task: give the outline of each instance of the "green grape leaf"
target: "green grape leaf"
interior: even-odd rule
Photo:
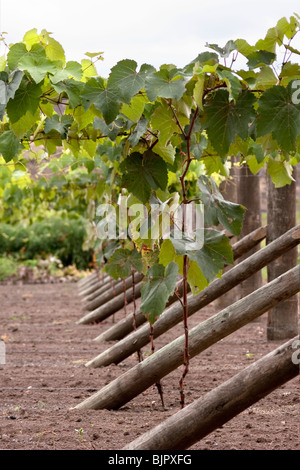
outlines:
[[[234,235],[239,235],[241,230],[245,211],[246,210],[243,206],[224,199],[213,179],[205,176],[200,176],[198,180],[199,188],[202,194],[202,201],[204,205],[205,224],[218,226],[220,222],[225,229],[226,229]]]
[[[192,252],[200,250],[203,246],[203,242],[201,240],[197,241],[194,237],[193,239],[190,235],[180,232],[179,233],[175,235],[173,232],[170,236],[170,240],[172,243],[175,250],[176,254],[182,256]]]
[[[109,76],[107,85],[110,89],[114,90],[114,93],[118,100],[125,103],[130,103],[131,98],[135,95],[144,87],[145,79],[148,73],[153,70],[153,67],[145,64],[141,67],[140,72],[136,72],[137,64],[134,60],[125,59],[120,61],[112,68]]]
[[[57,71],[52,77],[50,77],[52,84],[56,84],[61,81],[71,78],[75,78],[77,80],[81,80],[83,73],[81,64],[75,61],[68,61],[65,68]]]
[[[26,70],[37,84],[41,82],[45,77],[48,73],[55,74],[59,69],[56,63],[53,62],[46,57],[37,55],[32,55],[29,53],[22,57],[19,61],[18,66],[20,70],[24,71]]]
[[[201,250],[191,251],[187,251],[187,254],[190,260],[196,261],[202,272],[207,282],[211,282],[227,264],[233,264],[233,254],[229,239],[224,233],[211,229],[204,229],[204,245]]]
[[[119,133],[121,128],[124,127],[121,125],[125,123],[120,119],[116,119],[118,120],[114,121],[108,125],[106,123],[104,120],[96,116],[94,120],[93,125],[94,129],[96,129],[100,130],[103,135],[108,137],[113,141],[115,140]]]
[[[83,73],[82,80],[85,81],[89,79],[91,77],[95,77],[98,75],[94,64],[92,60],[88,59],[82,59],[81,62],[82,69]]]
[[[221,224],[225,228],[234,235],[239,235],[242,228],[243,220],[246,209],[244,206],[219,198],[215,198],[216,210],[218,219]]]
[[[296,146],[296,140],[300,133],[300,105],[295,102],[293,95],[294,91],[291,82],[286,88],[282,86],[274,86],[264,92],[259,101],[258,113],[256,125],[257,133],[257,137],[271,133],[274,139],[282,148],[288,152],[295,150]]]
[[[266,158],[263,146],[261,144],[253,142],[253,144],[249,146],[248,151],[247,149],[246,161],[249,167],[252,174],[257,174],[261,168],[265,165]]]
[[[169,140],[173,134],[179,131],[177,124],[174,119],[172,111],[166,102],[162,102],[154,111],[151,117],[151,124],[152,128],[159,131],[159,140],[162,145],[166,145]]]
[[[31,130],[35,124],[35,123],[39,121],[40,117],[40,112],[38,108],[35,113],[36,114],[30,114],[32,113],[28,112],[22,116],[19,120],[15,122],[11,122],[11,127],[15,134],[18,138],[22,138],[25,134],[27,132]]]
[[[221,57],[227,59],[230,54],[233,51],[237,49],[237,47],[234,41],[230,40],[229,39],[223,49],[216,44],[210,44],[206,43],[206,47],[208,47],[214,50],[219,53]]]
[[[262,145],[257,143],[253,143],[248,149],[247,155],[255,155],[256,159],[259,164],[263,162],[265,158],[265,154]]]
[[[124,103],[121,108],[120,112],[123,114],[134,123],[138,122],[142,115],[144,110],[145,104],[147,102],[146,98],[142,95],[137,95],[132,98],[129,104]]]
[[[53,87],[57,93],[61,93],[60,94],[65,92],[68,96],[69,100],[69,107],[72,109],[76,108],[77,106],[81,105],[81,94],[84,88],[84,84],[81,82],[77,81],[73,79],[67,79],[65,80],[57,83],[53,85]]]
[[[175,260],[176,254],[175,248],[174,248],[173,244],[169,238],[166,238],[162,243],[159,252],[159,263],[166,267],[170,262]]]
[[[197,105],[199,108],[199,109],[203,110],[203,96],[205,81],[205,75],[203,74],[197,76],[197,80],[193,91],[193,96]]]
[[[188,268],[187,281],[191,289],[193,295],[195,295],[202,291],[208,285],[208,281],[207,280],[203,274],[197,262],[189,259]]]
[[[205,166],[206,170],[206,174],[209,176],[213,174],[213,173],[217,173],[223,176],[228,177],[228,171],[224,164],[224,160],[221,158],[217,156],[205,156],[202,160]]]
[[[162,145],[159,141],[155,146],[155,152],[167,163],[172,164],[174,163],[176,150],[171,144],[169,144],[166,146]]]
[[[256,50],[255,46],[251,46],[246,40],[242,39],[236,39],[235,42],[238,52],[247,57],[251,54],[255,52],[256,52]]]
[[[65,115],[61,116],[61,118],[57,115],[53,115],[52,119],[48,118],[46,118],[45,122],[44,131],[46,134],[50,134],[53,130],[54,131],[60,134],[61,138],[65,139],[67,136],[69,127],[71,126],[73,122],[73,118],[71,116]]]
[[[258,162],[255,155],[253,154],[251,155],[247,155],[245,159],[248,166],[252,174],[257,175],[260,170],[260,169],[264,167],[265,163],[265,160],[264,160],[260,163],[258,163]]]
[[[247,56],[248,60],[247,66],[248,64],[248,66],[250,70],[267,65],[271,65],[274,61],[276,58],[276,54],[264,50],[260,50],[254,52]]]
[[[7,80],[0,80],[0,104],[2,105],[6,105],[9,100],[13,98],[21,83],[23,76],[23,72],[17,70],[12,73],[10,77],[7,76]]]
[[[267,172],[270,176],[272,181],[276,188],[279,188],[291,183],[292,182],[291,178],[291,174],[292,172],[290,166],[288,162],[275,159],[271,158],[269,158],[267,165]]]
[[[24,78],[21,83],[14,96],[14,98],[9,100],[7,104],[7,113],[12,123],[18,122],[20,118],[28,112],[34,115],[39,105],[40,97],[42,93],[41,86],[35,83]]]
[[[257,73],[256,80],[256,86],[257,88],[265,90],[267,88],[269,88],[277,83],[277,78],[274,73],[271,67],[267,66],[260,67],[260,71],[261,72]]]
[[[146,132],[148,123],[148,120],[145,118],[141,118],[136,125],[128,139],[132,147],[136,146],[138,143],[142,135]]]
[[[187,72],[191,70],[192,74],[195,64],[203,66],[206,65],[213,66],[219,63],[219,58],[217,54],[215,53],[206,51],[201,53],[184,68],[184,71]]]
[[[120,166],[120,169],[123,174],[122,179],[122,185],[143,203],[148,202],[151,194],[151,191],[160,188],[163,190],[166,188],[168,180],[168,175],[166,163],[156,154],[149,150],[142,155],[139,153],[135,152],[125,159]]]
[[[279,38],[280,44],[282,43],[283,36],[279,28],[272,27],[274,28],[269,28],[266,35],[264,39],[260,39],[256,42],[255,47],[259,50],[260,54],[261,52],[265,53],[267,51],[273,53],[275,53],[277,42]]]
[[[95,113],[93,109],[89,108],[86,112],[81,104],[74,109],[73,114],[75,120],[76,120],[78,127],[78,131],[82,130],[83,129],[93,123],[95,117]],[[47,116],[50,117],[52,116]]]
[[[7,63],[10,70],[14,70],[17,68],[19,60],[28,52],[25,44],[23,43],[16,43],[10,47],[10,49],[7,55]]]
[[[296,32],[297,26],[297,21],[294,16],[290,18],[290,22],[289,24],[288,20],[284,17],[277,21],[276,29],[277,33],[280,38],[282,43],[284,35],[289,39],[293,37]]]
[[[88,154],[90,158],[94,158],[97,148],[97,142],[96,142],[93,140],[85,140],[82,144],[82,149],[85,150]]]
[[[174,262],[170,262],[166,268],[160,264],[156,264],[150,267],[144,279],[141,291],[141,304],[140,308],[150,323],[154,323],[157,317],[161,315],[165,308],[170,295],[174,294],[178,272],[178,265]]]
[[[180,72],[175,68],[171,68],[171,70],[164,68],[157,72],[153,72],[146,77],[145,84],[145,89],[148,97],[150,101],[155,101],[157,97],[162,97],[162,98],[179,100],[183,95],[185,91],[186,79],[180,76]]]
[[[101,52],[97,52],[89,53],[91,52],[86,52],[85,55],[91,58],[92,60],[92,58],[101,56],[104,52],[102,50]]]
[[[23,41],[26,45],[29,51],[31,49],[33,45],[40,42],[41,40],[41,38],[39,34],[38,33],[36,28],[33,28],[25,33],[23,37]],[[45,32],[45,30],[42,31]],[[48,35],[48,33],[45,34]]]
[[[295,54],[300,55],[300,51],[287,44],[284,44],[284,47],[291,52]]]
[[[225,80],[227,87],[231,97],[235,100],[238,98],[240,93],[242,89],[242,85],[239,79],[234,75],[233,75],[231,71],[225,70],[218,70],[218,74],[220,78]]]
[[[232,249],[227,236],[222,232],[212,229],[198,229],[194,232],[197,236],[198,240],[203,240],[199,247],[193,248],[200,243],[198,243],[185,235],[180,238],[175,238],[171,235],[170,239],[178,255],[187,255],[189,259],[196,262],[207,282],[211,282],[227,264],[233,263],[233,258]]]
[[[64,66],[65,62],[65,53],[63,48],[61,44],[56,40],[55,39],[48,36],[48,40],[45,49],[46,54],[48,58],[52,61],[60,61]]]
[[[0,137],[0,152],[4,158],[6,162],[8,162],[16,156],[21,148],[21,146],[19,140],[16,136],[13,131],[9,130],[11,131],[5,131]]]
[[[220,89],[216,91],[212,99],[205,105],[206,117],[204,122],[204,126],[207,131],[208,136],[213,146],[221,156],[225,156],[229,149],[230,145],[235,141],[236,135],[239,135],[243,140],[247,140],[249,124],[254,120],[255,115],[253,106],[256,99],[251,92],[243,91],[239,96],[235,102],[229,100],[229,94],[227,90]]]
[[[109,86],[105,83],[104,78],[98,77],[89,79],[82,94],[83,105],[86,110],[93,104],[97,110],[98,110],[102,113],[105,120],[106,124],[110,124],[116,117],[119,113],[120,103],[115,93],[115,89]]]
[[[191,152],[195,158],[199,160],[202,156],[203,155],[203,151],[207,146],[208,140],[206,135],[197,133],[198,134],[194,133],[191,137],[191,142],[190,144]]]
[[[142,272],[143,268],[143,262],[141,253],[136,250],[132,250],[120,248],[116,250],[113,254],[108,260],[105,270],[108,274],[116,280],[120,278],[126,278],[131,275],[132,270]]]

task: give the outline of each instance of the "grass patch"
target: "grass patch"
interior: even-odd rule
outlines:
[[[12,275],[17,274],[18,270],[18,265],[17,261],[10,257],[0,257],[0,281],[1,281]]]

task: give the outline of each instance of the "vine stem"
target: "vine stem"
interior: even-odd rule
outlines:
[[[186,376],[189,370],[189,349],[188,326],[188,302],[187,298],[188,290],[188,284],[187,280],[188,272],[188,256],[185,254],[183,258],[183,295],[181,303],[183,308],[183,322],[185,338],[184,355],[184,366],[179,383],[180,391],[180,401],[181,409],[183,409],[185,405],[184,382]],[[191,137],[196,120],[199,113],[199,108],[197,107],[191,121],[190,127],[188,132],[183,134],[187,144],[187,149],[186,158],[182,166],[184,168],[180,180],[182,191],[183,200],[182,233],[185,234],[186,222],[186,218],[185,209],[186,205],[193,201],[188,200],[186,191],[185,180],[188,171],[192,160],[190,148],[190,143]],[[175,112],[170,104],[170,105],[177,123],[181,131],[182,130]]]
[[[116,296],[115,291],[115,285],[113,279],[110,279],[110,283],[113,293],[114,297]],[[112,319],[112,323],[115,323],[115,314],[113,314]]]
[[[132,283],[133,302],[133,326],[135,332],[137,328],[136,325],[136,303],[135,288],[134,269],[131,269]],[[138,361],[141,362],[142,362],[143,359],[141,350],[140,349],[137,351]]]
[[[163,388],[160,380],[158,380],[155,384],[156,387],[158,391],[161,401],[163,409],[165,409],[164,399],[163,392]],[[154,354],[155,350],[154,341],[154,331],[153,326],[150,321],[149,323],[150,327],[150,334],[151,350],[151,354]]]
[[[188,326],[188,314],[187,291],[187,279],[188,263],[188,259],[187,255],[184,255],[183,264],[183,298],[182,302],[183,308],[183,319],[185,339],[184,352],[184,367],[181,378],[179,383],[180,387],[180,402],[181,408],[184,408],[185,403],[184,384],[184,380],[188,372],[189,368],[189,349]]]
[[[124,307],[123,309],[125,318],[127,315],[127,303],[126,286],[125,278],[122,279],[123,285],[124,302]]]

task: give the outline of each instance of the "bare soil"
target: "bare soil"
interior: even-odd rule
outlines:
[[[40,284],[0,285],[0,335],[6,344],[6,365],[0,365],[0,450],[119,450],[138,436],[152,428],[179,410],[179,380],[182,372],[181,367],[162,380],[166,410],[163,410],[155,385],[117,411],[100,410],[77,411],[72,408],[137,363],[137,355],[133,355],[121,364],[98,369],[85,368],[85,364],[106,348],[108,344],[97,344],[92,340],[124,315],[123,310],[97,325],[77,325],[76,321],[84,314],[76,283],[68,282],[59,284]],[[255,404],[193,446],[190,450],[300,450],[299,418],[300,400],[299,376]],[[257,321],[251,323],[216,344],[208,350],[191,360],[190,369],[185,381],[186,404],[190,403],[277,347],[281,342],[267,342],[266,337],[266,313]],[[179,325],[155,340],[156,350],[183,333],[183,325]],[[219,310],[216,303],[190,317],[190,327]],[[150,345],[142,349],[145,356],[150,350]]]

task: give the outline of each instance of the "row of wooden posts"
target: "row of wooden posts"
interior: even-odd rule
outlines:
[[[300,336],[296,336],[232,378],[175,414],[158,426],[129,444],[125,449],[140,449],[159,450],[186,449],[202,438],[281,385],[299,374],[299,365],[292,361],[293,348]],[[189,331],[189,353],[191,359],[212,345],[296,294],[300,291],[300,264],[283,274],[201,322]],[[233,252],[236,263],[196,296],[189,294],[188,309],[190,316],[239,285],[255,273],[299,245],[300,241],[300,224],[249,256],[244,256],[265,239],[267,231],[267,227],[260,227],[233,244]],[[77,409],[118,409],[183,364],[185,339],[182,335],[137,364],[75,407]],[[121,309],[125,304],[124,287],[128,304],[133,299],[132,276],[124,281],[112,281],[109,276],[100,276],[95,272],[78,283],[79,293],[83,302],[83,308],[86,313],[78,320],[77,324],[100,323]],[[144,315],[138,310],[134,325],[132,313],[110,327],[95,338],[94,343],[114,341],[106,350],[88,361],[86,367],[104,367],[113,363],[118,364],[150,342],[149,325]],[[155,339],[182,321],[182,307],[176,296],[171,296],[164,312],[152,326]],[[135,298],[141,296],[142,274],[135,273]],[[294,333],[294,324],[290,331]],[[180,292],[180,280],[178,286]]]

